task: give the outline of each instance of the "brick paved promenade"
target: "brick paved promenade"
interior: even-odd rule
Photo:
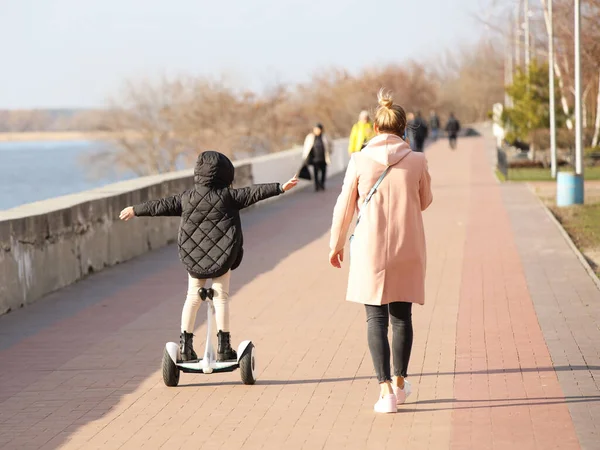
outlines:
[[[249,337],[256,343],[259,382],[254,386],[243,386],[237,373],[206,375],[182,374],[179,388],[165,388],[159,369],[165,341],[178,339],[179,319],[187,281],[172,246],[93,276],[29,307],[0,318],[0,449],[134,449],[138,448],[285,449],[600,449],[600,292],[534,196],[524,185],[499,185],[490,170],[487,141],[479,138],[459,141],[458,151],[451,152],[444,141],[430,147],[427,154],[434,185],[434,203],[425,215],[428,246],[427,305],[414,308],[415,341],[409,375],[416,392],[396,415],[375,416],[371,410],[378,390],[366,344],[366,328],[362,306],[343,302],[347,272],[333,270],[327,264],[328,226],[341,179],[331,180],[328,193],[316,194],[308,190],[252,210],[242,217],[246,227],[246,261],[233,277],[232,324],[234,342]],[[199,315],[196,346],[201,349],[205,333],[203,308]]]

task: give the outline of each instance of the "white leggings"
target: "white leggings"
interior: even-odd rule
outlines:
[[[222,276],[212,280],[212,288],[215,293],[213,300],[213,304],[215,309],[215,318],[218,330],[225,332],[229,332],[229,293],[230,277],[231,271]],[[196,315],[202,302],[198,292],[201,288],[205,287],[207,280],[192,278],[188,273],[188,288],[186,300],[182,311],[181,330],[183,332],[193,333],[195,326]]]

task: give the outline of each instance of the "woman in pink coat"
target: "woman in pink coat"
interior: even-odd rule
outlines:
[[[360,210],[360,218],[351,241],[351,258],[347,300],[365,304],[368,328],[368,343],[381,391],[374,408],[376,412],[396,412],[398,404],[403,404],[410,393],[410,386],[406,378],[413,337],[411,311],[413,303],[423,304],[426,263],[426,251],[422,213],[432,202],[429,172],[424,154],[411,151],[409,144],[403,140],[407,125],[406,114],[402,107],[393,103],[392,97],[381,90],[378,95],[379,103],[374,122],[375,136],[361,152],[353,155],[347,169],[342,190],[334,210],[330,246],[330,263],[339,269],[343,260],[345,243],[356,212]],[[390,347],[388,339],[388,327],[391,320],[393,334],[392,351],[395,377],[392,381],[390,370]],[[370,202],[364,203],[375,186]]]

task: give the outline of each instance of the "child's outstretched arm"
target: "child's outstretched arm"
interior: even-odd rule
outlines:
[[[130,206],[122,210],[120,214],[120,219],[126,221],[136,216],[181,216],[182,212],[181,199],[181,195],[179,194],[172,196],[157,200],[148,201],[134,206]]]
[[[262,200],[282,194],[295,187],[298,183],[297,176],[282,185],[278,183],[260,184],[238,189],[232,189],[230,190],[232,198],[238,208],[239,209],[243,209],[252,205]]]

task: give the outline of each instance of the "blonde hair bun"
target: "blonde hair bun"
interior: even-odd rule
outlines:
[[[393,105],[393,98],[390,92],[386,92],[383,88],[381,88],[378,93],[378,102],[381,107],[388,108],[388,109],[392,107]]]
[[[399,105],[393,103],[393,99],[391,93],[385,91],[383,88],[378,91],[378,102],[380,106],[377,108],[374,120],[374,124],[378,129],[380,133],[389,133],[394,134],[400,137],[404,135],[407,124],[406,114],[403,108]]]

